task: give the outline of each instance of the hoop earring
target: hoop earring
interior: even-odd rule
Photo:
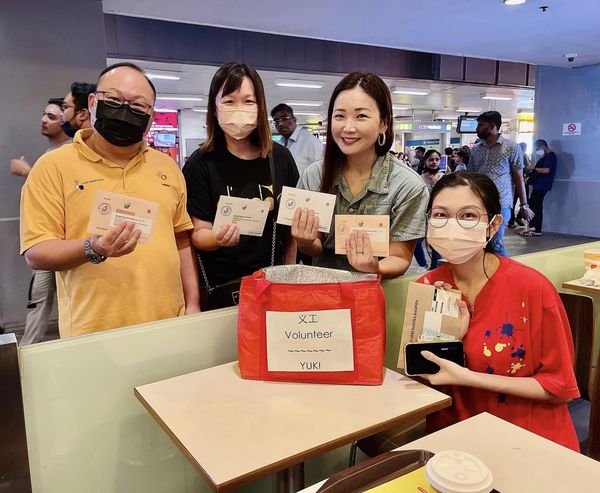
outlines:
[[[386,134],[384,133],[380,133],[378,137],[377,142],[380,147],[382,147],[385,145],[386,141]],[[381,142],[381,138],[383,135],[383,142]]]

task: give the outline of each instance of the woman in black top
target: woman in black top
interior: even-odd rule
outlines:
[[[210,293],[208,307],[204,298],[205,308],[217,308],[234,304],[240,278],[270,264],[295,263],[296,247],[290,235],[289,227],[275,225],[278,198],[283,186],[295,187],[299,178],[296,165],[288,149],[272,141],[262,81],[254,68],[245,64],[228,63],[217,71],[211,82],[207,110],[207,141],[188,158],[183,170],[186,179],[188,195],[187,207],[194,224],[192,243],[198,251],[201,264],[200,282]],[[240,236],[238,225],[226,224],[217,231],[212,230],[218,202],[221,195],[268,201],[270,210],[262,237]],[[272,168],[275,174],[274,181],[271,172]]]

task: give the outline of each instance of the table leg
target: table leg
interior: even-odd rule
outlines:
[[[276,473],[276,493],[295,493],[300,490],[305,488],[304,473],[304,464],[303,462]]]

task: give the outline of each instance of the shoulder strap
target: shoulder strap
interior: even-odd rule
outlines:
[[[271,151],[268,156],[271,176],[272,180],[273,191],[273,195],[275,199],[276,203],[279,195],[279,190],[276,183],[276,176],[274,163],[273,156],[273,151]]]

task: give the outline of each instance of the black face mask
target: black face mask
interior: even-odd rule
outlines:
[[[100,134],[105,139],[110,143],[116,146],[123,147],[130,146],[141,142],[149,120],[151,115],[139,115],[131,111],[128,105],[124,105],[119,108],[114,108],[106,104],[102,99],[97,102],[96,117],[94,127]]]
[[[492,133],[488,130],[483,130],[479,132],[477,132],[477,134],[478,138],[484,140],[488,138],[491,134]]]
[[[70,123],[69,121],[66,121],[62,123],[61,127],[63,131],[68,137],[73,138],[78,129],[73,127]]]
[[[426,173],[435,174],[439,171],[439,166],[435,168],[433,168],[425,167],[425,171]]]

